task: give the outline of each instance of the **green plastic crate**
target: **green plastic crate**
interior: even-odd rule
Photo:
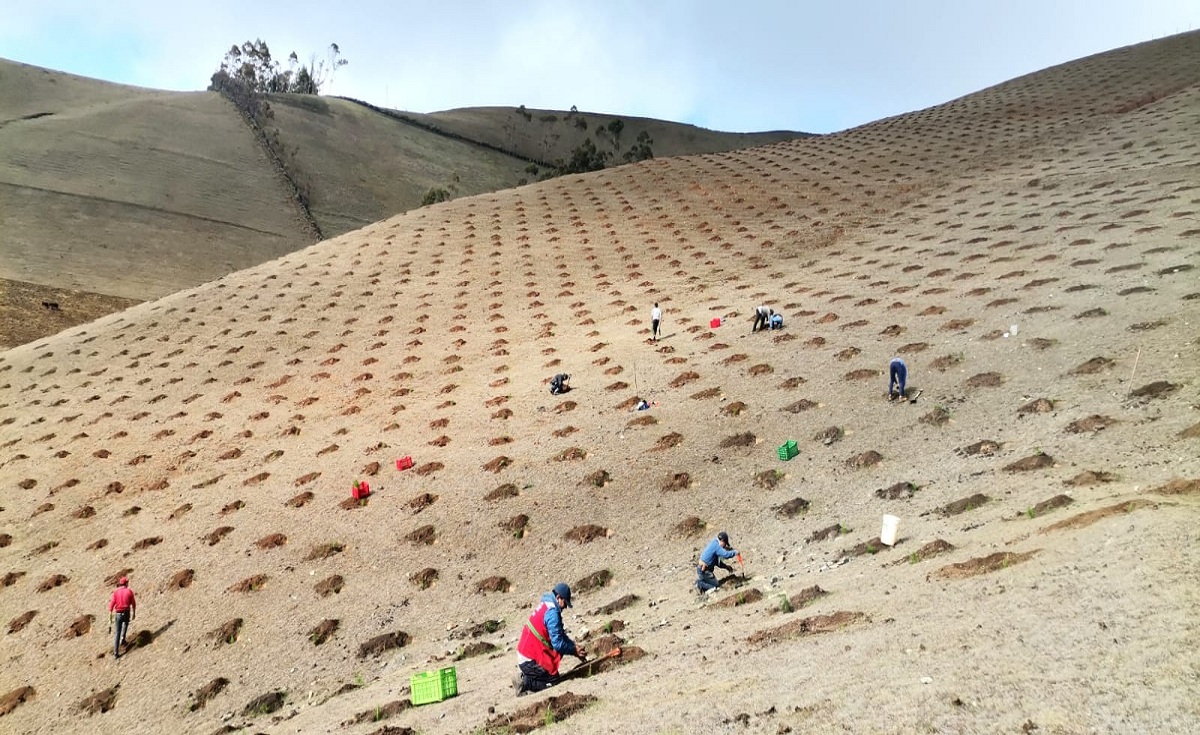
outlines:
[[[457,694],[457,679],[455,667],[449,667],[436,670],[414,674],[410,677],[411,702],[414,706],[423,704],[439,702]]]
[[[798,455],[798,443],[794,440],[790,440],[778,447],[778,456],[780,460],[787,461]]]

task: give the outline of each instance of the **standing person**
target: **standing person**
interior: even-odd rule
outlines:
[[[754,323],[752,327],[752,333],[759,331],[759,329],[768,329],[770,318],[774,314],[773,310],[765,305],[761,305],[755,308],[755,316]]]
[[[904,400],[907,371],[905,362],[897,356],[894,356],[889,363],[889,389],[888,387],[889,400],[894,400],[898,397]]]
[[[658,337],[659,330],[661,319],[661,310],[658,303],[656,301],[651,312],[652,330],[652,340],[656,342]]]
[[[570,587],[561,581],[549,592],[545,593],[522,629],[517,648],[520,672],[513,679],[514,692],[519,696],[527,692],[540,691],[559,683],[559,666],[563,655],[576,656],[582,663],[587,661],[586,656],[566,634],[562,626],[561,609],[572,607]]]
[[[110,620],[110,628],[115,619],[114,658],[119,658],[121,654],[121,646],[126,644],[125,638],[130,622],[136,618],[136,602],[134,594],[129,588],[127,577],[121,577],[111,597],[109,606]]]
[[[731,548],[728,535],[725,531],[721,531],[702,551],[696,571],[696,589],[702,594],[709,590],[718,588],[720,583],[715,576],[714,569],[722,568],[732,573],[733,569],[724,563],[725,559],[740,558],[739,552],[735,549]]]

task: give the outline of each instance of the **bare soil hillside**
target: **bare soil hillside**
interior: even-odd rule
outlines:
[[[1200,553],[1194,526],[1200,504],[1200,223],[1200,32],[1091,56],[936,107],[841,133],[733,152],[664,159],[462,199],[402,214],[314,246],[0,354],[0,722],[6,732],[503,733],[567,727],[575,732],[1188,733],[1200,716]],[[576,589],[565,626],[595,656],[621,651],[548,692],[514,698],[515,640],[538,596],[561,580]],[[692,590],[696,553],[723,529],[745,561],[704,599]],[[127,654],[114,661],[104,607],[119,576],[128,575],[140,602]],[[459,695],[438,704],[410,707],[410,675],[454,665]],[[909,400],[886,400],[887,361],[896,354],[907,360]],[[784,329],[751,334],[753,307],[766,303],[785,316]],[[880,542],[882,515],[900,517],[896,546]],[[649,309],[663,305],[663,336],[650,341]],[[570,372],[572,392],[550,396],[547,380]],[[349,497],[355,480],[372,485],[365,502]],[[792,439],[800,453],[783,462],[777,447]]]
[[[530,161],[517,150],[493,145],[486,121],[460,134],[344,100],[301,95],[270,95],[271,115],[263,133],[278,143],[272,156],[230,103],[214,93],[173,93],[112,84],[0,60],[0,283],[7,307],[22,328],[0,330],[0,346],[9,347],[94,318],[99,304],[151,300],[263,262],[420,205],[431,188],[455,198],[513,187],[537,178],[525,170]],[[628,141],[637,136],[634,123],[661,131],[661,153],[694,153],[748,146],[759,140],[750,135],[697,130],[691,126],[632,118]],[[57,301],[61,309],[49,317],[40,307],[42,301]],[[762,140],[782,140],[799,134],[778,133]]]

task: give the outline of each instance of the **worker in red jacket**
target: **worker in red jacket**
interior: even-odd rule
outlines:
[[[574,656],[586,663],[587,657],[564,632],[561,617],[561,608],[571,607],[571,592],[568,584],[560,582],[551,591],[544,594],[522,630],[517,647],[520,672],[513,679],[514,691],[518,696],[531,691],[540,691],[559,683],[559,663],[564,655]]]
[[[125,638],[130,622],[136,618],[136,603],[134,594],[128,585],[127,577],[121,577],[112,595],[109,606],[110,620],[110,630],[113,626],[114,618],[116,623],[116,631],[114,641],[114,658],[119,658],[121,654],[121,646],[126,644]]]

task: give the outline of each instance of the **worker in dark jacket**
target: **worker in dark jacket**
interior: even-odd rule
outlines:
[[[774,310],[765,305],[761,305],[755,308],[755,315],[754,322],[752,326],[752,333],[761,330],[765,330],[769,328],[771,318],[774,314]]]
[[[112,628],[115,618],[114,658],[119,658],[121,654],[121,646],[126,644],[126,634],[130,622],[136,618],[136,602],[135,597],[128,585],[127,577],[121,577],[111,597],[109,606],[110,620],[110,628]]]
[[[558,395],[570,391],[569,381],[571,376],[565,373],[560,373],[553,376],[550,382],[550,391],[552,395]]]
[[[740,558],[740,553],[735,549],[731,548],[728,535],[725,531],[721,531],[705,548],[702,552],[697,566],[695,587],[701,594],[719,587],[720,583],[715,576],[715,569],[722,568],[732,573],[733,569],[723,561],[727,559]]]
[[[558,683],[560,662],[564,655],[574,656],[586,663],[586,656],[566,634],[563,628],[561,610],[565,607],[571,607],[571,590],[567,584],[560,582],[551,591],[544,594],[522,630],[517,647],[520,672],[513,679],[514,690],[517,695],[544,690]]]

